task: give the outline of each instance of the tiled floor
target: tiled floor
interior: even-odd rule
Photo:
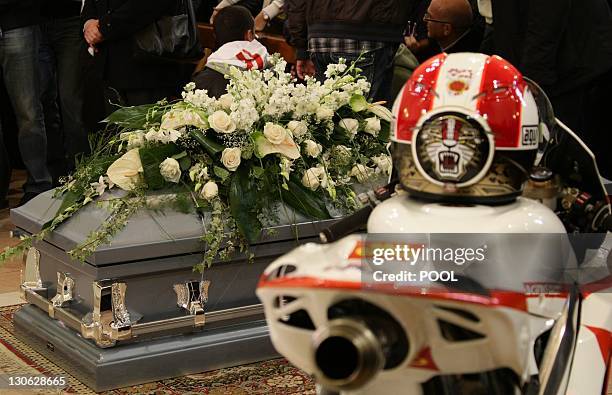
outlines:
[[[17,258],[0,265],[0,305],[14,304],[19,299],[16,299],[20,278],[20,258]],[[0,250],[8,246],[16,244],[17,240],[10,237],[10,233],[14,228],[9,218],[9,209],[2,209],[0,212]],[[10,206],[15,207],[18,203],[21,197],[22,185],[25,181],[26,177],[25,172],[21,171],[14,171],[9,193]]]

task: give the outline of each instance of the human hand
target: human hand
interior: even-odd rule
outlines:
[[[86,21],[84,25],[84,31],[83,29],[85,39],[89,46],[94,46],[99,43],[103,41],[103,36],[99,29],[99,20],[95,19],[91,19]]]
[[[266,14],[262,11],[255,17],[254,24],[255,30],[256,32],[264,30],[268,23],[268,19],[266,19]]]
[[[314,64],[312,60],[306,59],[308,60],[297,60],[296,64],[296,68],[297,74],[300,79],[305,79],[306,76],[314,76],[315,74],[315,68]]]
[[[407,48],[411,50],[411,51],[415,51],[419,46],[419,43],[415,36],[411,35],[412,36],[405,36],[404,38],[404,42]]]

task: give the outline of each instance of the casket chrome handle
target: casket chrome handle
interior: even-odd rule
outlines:
[[[194,322],[194,326],[204,326],[205,322],[204,306],[208,299],[208,292],[210,285],[210,281],[206,280],[202,281],[191,281],[174,285],[173,287],[177,297],[177,305],[187,311],[189,315],[193,316]]]
[[[35,247],[30,247],[27,252],[23,257],[21,272],[21,298],[25,301],[25,290],[27,289],[36,292],[47,291],[43,286],[40,274],[40,253]]]
[[[53,318],[54,313],[54,309],[60,307],[66,307],[73,299],[73,292],[75,284],[74,280],[68,273],[62,272],[57,272],[57,282],[56,295],[51,299],[51,303],[49,311],[49,315]]]
[[[93,283],[99,288],[102,304],[99,309],[94,306],[94,312],[82,317],[75,315],[71,310],[60,307],[54,309],[54,318],[61,321],[70,328],[80,333],[84,338],[93,339],[99,347],[105,348],[114,346],[117,341],[134,339],[138,337],[163,331],[188,329],[198,326],[199,318],[196,314],[143,323],[134,323],[130,326],[122,327],[111,325],[113,321],[112,311],[103,309],[109,299],[104,299],[103,295],[112,295],[112,282],[108,288],[109,284]],[[209,325],[247,318],[252,319],[263,319],[263,308],[261,304],[244,306],[209,312],[203,314],[205,322]],[[22,287],[26,302],[30,303],[45,311],[49,311],[50,301],[46,299],[46,288],[40,294],[35,290]],[[95,314],[98,321],[93,320]]]

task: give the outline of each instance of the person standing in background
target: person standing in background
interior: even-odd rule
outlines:
[[[58,177],[74,170],[75,157],[90,150],[82,119],[83,113],[84,85],[80,54],[84,48],[80,18],[82,0],[44,0],[42,14],[44,19],[41,25],[42,38],[40,50],[42,93],[42,102],[45,114],[45,121],[48,141],[49,167],[55,182]]]
[[[0,63],[1,75],[15,113],[18,127],[18,135],[19,149],[28,175],[20,205],[24,204],[40,193],[50,189],[52,180],[47,167],[47,143],[42,106],[40,100],[40,80],[38,71],[39,63],[38,53],[40,36],[40,2],[36,0],[0,0]],[[11,175],[11,166],[4,142],[3,134],[0,126],[0,206],[7,206],[6,197]]]
[[[540,0],[536,1],[522,0],[507,1],[503,0],[481,0],[478,6],[492,24],[489,28],[493,30],[486,42],[488,51],[499,55],[512,63],[527,77],[539,84],[551,100],[556,116],[579,135],[594,152],[601,172],[608,178],[612,178],[612,164],[609,146],[610,127],[608,119],[610,91],[601,87],[612,86],[612,9],[609,0]]]
[[[474,25],[472,9],[470,3],[466,0],[431,0],[430,5],[422,20],[427,24],[427,32],[429,39],[435,41],[431,44],[437,47],[437,53],[444,52],[448,53],[467,52],[478,52],[482,41],[482,31]]]
[[[134,34],[164,15],[174,12],[177,2],[170,0],[85,0],[81,18],[84,37],[94,57],[95,67],[105,86],[105,95],[108,114],[117,108],[108,104],[117,104],[130,106],[151,103],[177,95],[179,88],[188,80],[192,67],[187,71],[185,65],[172,62],[162,63],[135,59],[133,55],[133,40]]]
[[[318,80],[323,80],[327,65],[337,63],[340,57],[344,58],[349,64],[354,61],[371,84],[370,96],[374,101],[385,100],[390,106],[391,101],[390,92],[391,88],[393,60],[399,43],[403,42],[404,33],[412,6],[412,1],[400,0],[365,0],[357,2],[346,0],[286,0],[290,43],[296,48],[297,72],[300,78],[314,73]]]

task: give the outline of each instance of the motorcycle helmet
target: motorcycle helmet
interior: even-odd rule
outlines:
[[[400,92],[394,104],[392,132],[394,166],[397,170],[401,184],[414,197],[437,201],[460,203],[499,204],[514,200],[520,193],[537,156],[540,139],[540,119],[538,106],[532,92],[532,86],[516,68],[500,57],[474,53],[438,54],[417,68]]]

